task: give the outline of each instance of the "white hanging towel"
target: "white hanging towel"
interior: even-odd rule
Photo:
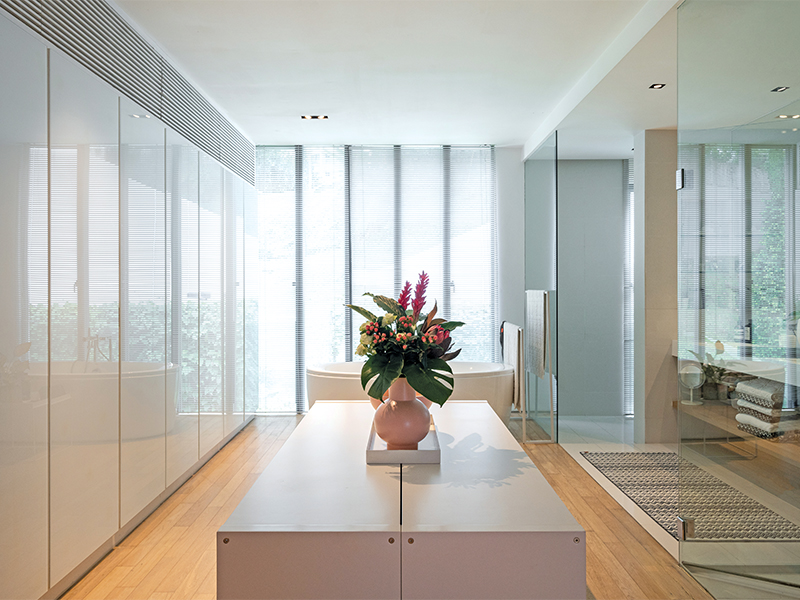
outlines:
[[[505,321],[503,328],[503,337],[504,363],[513,367],[514,371],[513,400],[512,398],[513,405],[517,410],[521,410],[522,396],[523,367],[522,344],[522,329],[518,326]]]
[[[525,327],[526,331],[525,366],[526,370],[533,373],[538,377],[543,379],[545,375],[546,343],[546,324],[547,320],[545,296],[546,292],[542,290],[526,290],[526,320]]]

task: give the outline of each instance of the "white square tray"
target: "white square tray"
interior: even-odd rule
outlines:
[[[436,427],[432,417],[429,432],[425,438],[419,442],[417,450],[388,450],[386,442],[377,435],[373,422],[366,451],[366,464],[382,465],[387,464],[439,464],[441,455]]]

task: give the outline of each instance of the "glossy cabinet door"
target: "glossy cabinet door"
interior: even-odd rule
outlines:
[[[235,197],[236,252],[235,269],[235,348],[236,358],[235,367],[236,383],[234,409],[235,418],[234,423],[236,427],[242,426],[245,416],[245,390],[244,315],[245,274],[244,265],[244,204],[245,184],[243,180],[237,177],[240,185]]]
[[[50,54],[50,105],[51,185],[50,232],[51,241],[50,288],[50,582],[58,582],[119,529],[119,438],[119,274],[118,95],[92,75],[52,50]]]
[[[223,416],[224,374],[224,305],[223,296],[225,289],[223,255],[224,229],[224,174],[221,166],[202,152],[200,156],[199,189],[200,298],[199,381],[199,415],[200,425],[199,451],[201,458],[222,440],[224,428]]]
[[[245,418],[251,416],[258,410],[259,398],[258,331],[259,262],[258,251],[258,199],[256,189],[245,182],[244,191],[244,212],[243,235],[244,267],[244,388]]]
[[[174,393],[176,368],[166,369],[166,206],[165,202],[164,125],[134,103],[123,98],[120,105],[120,228],[121,234],[120,281],[122,335],[121,342],[122,354],[120,392],[120,526],[126,524],[165,488],[165,473],[166,393],[170,386]]]
[[[198,460],[198,385],[199,311],[198,178],[199,150],[180,135],[167,128],[166,170],[168,218],[168,328],[168,369],[177,369],[176,384],[173,402],[169,386],[167,404],[167,455],[166,466],[168,487]]]
[[[48,367],[47,340],[47,224],[47,52],[45,47],[6,18],[0,15],[0,80],[4,89],[15,93],[0,93],[0,174],[0,311],[0,532],[0,599],[37,598],[47,590],[47,518],[47,389]]]
[[[243,344],[242,285],[243,271],[241,239],[241,230],[243,214],[243,181],[237,176],[225,170],[225,283],[226,287],[225,300],[225,411],[224,435],[228,435],[243,423],[243,385],[244,381],[243,364]]]

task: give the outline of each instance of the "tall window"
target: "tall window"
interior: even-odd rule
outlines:
[[[347,303],[372,304],[363,294],[369,292],[397,295],[406,279],[414,281],[421,270],[430,274],[429,301],[436,300],[442,314],[468,323],[457,332],[462,360],[492,361],[496,360],[496,182],[493,146],[344,146],[310,147],[257,147],[257,184],[260,206],[261,305],[273,307],[268,314],[262,313],[259,328],[260,368],[260,411],[297,411],[305,409],[305,365],[354,360],[360,319],[343,306]]]
[[[624,160],[623,165],[623,204],[624,226],[623,299],[623,415],[634,415],[634,245],[634,177],[633,160]]]
[[[782,339],[793,324],[792,313],[800,308],[796,285],[798,270],[795,233],[797,214],[795,207],[797,147],[789,145],[702,144],[681,146],[680,163],[686,171],[686,184],[681,197],[680,228],[679,302],[682,339],[681,357],[691,358],[687,350],[700,350],[702,345],[722,341],[726,348],[725,359],[762,359],[786,357],[787,349]]]

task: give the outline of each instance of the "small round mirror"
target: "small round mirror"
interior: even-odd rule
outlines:
[[[694,390],[702,386],[705,380],[705,375],[700,367],[695,363],[690,363],[683,366],[679,372],[679,377],[682,384],[690,390],[690,395],[689,400],[682,400],[682,404],[689,405],[702,405],[704,402],[694,399]]]

